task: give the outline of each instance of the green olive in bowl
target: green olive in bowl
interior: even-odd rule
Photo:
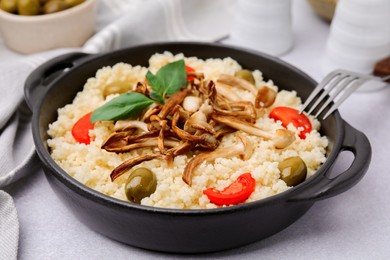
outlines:
[[[45,3],[43,7],[43,13],[46,14],[54,13],[65,10],[65,9],[69,8],[69,6],[65,1],[61,0],[50,0]]]
[[[129,201],[139,204],[142,199],[149,196],[155,192],[157,185],[157,180],[155,174],[147,168],[138,168],[131,173],[128,178],[125,186],[125,190],[126,196]]]
[[[0,0],[0,9],[6,12],[26,16],[33,16],[43,14],[49,14],[59,12],[70,8],[79,5],[87,0]]]
[[[1,0],[0,3],[0,9],[6,12],[12,13],[16,13],[17,11],[17,0]]]
[[[68,6],[72,7],[80,4],[84,2],[86,0],[64,0],[64,1]]]
[[[18,14],[27,16],[36,15],[40,14],[41,8],[40,1],[38,0],[18,0],[17,3],[17,8]]]

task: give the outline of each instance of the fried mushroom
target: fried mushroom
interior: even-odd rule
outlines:
[[[226,147],[222,148],[218,148],[215,150],[210,152],[206,152],[200,153],[191,159],[185,168],[183,173],[182,180],[190,186],[192,185],[192,179],[195,170],[201,163],[206,162],[210,163],[211,162],[218,158],[230,158],[235,156],[239,156],[242,160],[246,160],[250,158],[254,152],[254,148],[248,139],[248,138],[243,135],[236,135],[238,141],[236,144]]]

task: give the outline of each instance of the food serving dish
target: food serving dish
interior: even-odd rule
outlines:
[[[85,43],[87,39],[91,37],[95,29],[95,12],[96,0],[88,0],[78,5],[59,12],[41,15],[29,16],[18,15],[6,12],[0,9],[0,32],[7,47],[17,52],[24,54],[29,54],[57,48],[65,48],[80,47]]]
[[[169,51],[173,53],[182,53],[187,56],[195,56],[204,59],[230,57],[236,60],[245,68],[261,70],[265,78],[272,78],[281,89],[295,90],[304,101],[316,84],[310,77],[292,66],[270,56],[237,48],[213,44],[195,43],[160,43],[134,47],[100,55],[90,55],[82,53],[70,53],[54,59],[44,64],[32,73],[26,81],[25,90],[26,99],[33,112],[33,138],[47,178],[54,191],[69,209],[86,225],[96,231],[113,239],[138,247],[154,250],[179,253],[199,253],[223,250],[247,244],[265,238],[282,230],[300,218],[316,201],[334,196],[350,188],[360,180],[368,169],[371,156],[370,144],[365,135],[352,127],[342,119],[337,111],[321,123],[321,134],[326,135],[329,140],[326,161],[315,174],[304,182],[280,194],[258,201],[233,206],[214,209],[184,210],[149,207],[118,200],[104,195],[85,186],[74,179],[58,166],[51,157],[46,142],[48,138],[47,132],[49,124],[57,118],[57,109],[71,103],[77,92],[81,90],[87,79],[93,76],[99,68],[121,62],[145,66],[150,56],[158,52]],[[345,150],[351,151],[355,157],[349,169],[333,178],[327,177],[340,152]]]

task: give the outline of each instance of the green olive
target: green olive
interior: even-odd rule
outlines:
[[[280,162],[278,167],[280,171],[281,177],[282,180],[285,181],[288,186],[293,186],[297,185],[302,182],[306,179],[307,172],[307,168],[305,163],[304,162],[299,156],[294,156],[296,157],[290,157]]]
[[[43,13],[46,14],[54,13],[65,10],[65,9],[69,8],[69,5],[65,2],[62,0],[50,0],[52,1],[48,1],[43,7]]]
[[[84,2],[86,0],[63,0],[71,7],[73,7],[80,4]]]
[[[144,198],[149,196],[155,192],[157,185],[157,180],[155,174],[146,168],[138,168],[131,173],[128,178],[125,187],[125,192],[127,197],[129,201],[140,204],[140,201]]]
[[[255,84],[255,80],[251,71],[243,69],[240,70],[235,73],[236,78],[237,77],[243,79],[253,84],[254,86]]]
[[[17,0],[1,0],[0,3],[0,9],[2,9],[4,11],[11,13],[16,13],[17,9]]]
[[[124,82],[115,82],[113,83],[105,86],[103,93],[104,98],[112,94],[122,94],[127,92],[131,90],[131,85],[128,84],[130,83]]]
[[[19,0],[17,1],[17,5],[18,13],[21,15],[28,15],[26,16],[32,15],[36,15],[40,14],[40,8],[41,10],[40,4],[40,0]]]

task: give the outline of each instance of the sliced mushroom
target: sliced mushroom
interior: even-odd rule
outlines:
[[[171,125],[174,132],[180,139],[188,141],[193,142],[196,144],[203,144],[205,148],[206,147],[210,149],[214,149],[219,146],[219,142],[213,135],[206,133],[199,134],[198,132],[194,134],[191,134],[181,129],[175,125]]]
[[[155,137],[151,137],[153,138],[141,140],[141,142],[129,144],[127,145],[115,147],[116,146],[111,146],[105,147],[105,150],[109,152],[123,153],[131,151],[137,149],[153,147],[159,147],[159,144],[160,140]],[[178,145],[179,145],[179,141],[175,140],[168,139],[164,139],[163,142],[163,146],[166,147],[174,147]]]
[[[276,98],[277,94],[277,92],[269,87],[265,86],[261,86],[263,87],[260,87],[257,93],[255,101],[255,107],[257,108],[264,107],[266,108],[271,106],[274,102]]]
[[[130,131],[116,132],[112,133],[103,143],[101,147],[103,149],[107,150],[107,148],[111,148],[113,149],[125,146],[126,144],[127,146],[129,142],[129,138],[135,131],[135,129],[131,129]]]
[[[158,147],[161,153],[163,153],[165,150],[165,145],[164,147],[165,142],[164,140],[165,138],[164,133],[165,135],[165,131],[169,130],[167,128],[167,121],[163,120],[165,121],[162,121],[162,123],[158,138]]]
[[[161,111],[162,107],[162,105],[151,105],[150,107],[145,113],[142,118],[143,121],[146,122],[150,122],[150,118],[152,115],[156,115],[157,114]]]
[[[255,96],[257,95],[257,89],[254,85],[249,82],[245,80],[231,75],[225,74],[221,74],[218,79],[217,82],[219,82],[232,86],[245,90],[249,91],[251,93]]]
[[[184,99],[190,92],[190,90],[188,89],[181,89],[181,90],[177,92],[170,97],[162,108],[158,115],[161,119],[165,119],[172,111],[175,106],[182,103]]]
[[[109,150],[118,148],[123,147],[130,144],[135,143],[141,142],[152,137],[157,137],[159,133],[159,131],[155,131],[147,132],[137,135],[133,135],[134,131],[130,130],[132,131],[119,132],[115,132],[110,135],[103,143],[101,147],[101,148],[106,150],[109,151]]]
[[[215,138],[219,139],[224,136],[226,135],[234,132],[238,130],[222,124],[219,124],[214,128],[216,132],[214,136],[215,136]]]
[[[185,123],[184,126],[184,131],[185,131],[191,134],[195,134],[196,130],[201,130],[208,133],[213,134],[215,134],[215,131],[213,127],[207,122],[207,118],[206,114],[202,111],[198,111],[193,114],[190,117]]]
[[[240,130],[249,134],[261,137],[268,140],[273,140],[276,148],[282,149],[294,142],[295,138],[295,134],[287,129],[278,129],[275,134],[262,130],[254,125],[249,123],[245,121],[240,120],[234,117],[222,116],[217,115],[213,113],[212,119],[219,123],[222,123],[238,130]]]
[[[247,120],[253,123],[254,123],[257,117],[257,113],[253,103],[252,103],[248,101],[239,101],[237,102],[227,103],[217,106],[213,106],[214,110],[218,112],[219,115],[233,116],[242,119]]]
[[[172,122],[172,129],[173,131],[180,139],[188,141],[195,142],[199,144],[202,144],[209,148],[214,149],[219,145],[219,142],[212,134],[206,133],[203,131],[198,131],[200,130],[195,131],[195,133],[191,131],[191,133],[184,130],[179,127],[178,124],[179,121],[183,111],[185,112],[180,106],[176,106],[173,113]],[[202,124],[197,124],[197,126],[202,127]],[[200,112],[202,111],[197,111]]]
[[[234,101],[238,101],[242,100],[238,94],[236,94],[231,87],[231,86],[226,85],[219,82],[216,82],[220,84],[216,84],[215,86],[218,93],[219,94],[223,96],[227,99],[232,102]]]
[[[195,169],[203,162],[212,162],[216,159],[221,157],[226,158],[230,158],[236,156],[240,156],[243,160],[247,160],[253,155],[254,149],[248,138],[242,135],[236,135],[239,140],[236,144],[226,147],[217,149],[211,152],[207,152],[201,153],[194,157],[190,161],[185,168],[182,177],[184,182],[191,186],[192,184],[192,179]]]
[[[122,131],[126,131],[132,129],[138,129],[142,131],[143,132],[148,132],[147,124],[141,121],[137,120],[117,120],[114,126],[114,131],[118,132]]]
[[[274,146],[279,149],[283,149],[288,146],[295,141],[295,135],[292,131],[285,129],[277,129],[273,137]]]
[[[149,91],[146,84],[144,84],[140,82],[138,82],[135,88],[134,92],[136,92],[146,95],[144,96],[149,96]]]
[[[145,161],[149,161],[157,158],[161,158],[164,156],[160,153],[153,153],[149,154],[143,155],[136,157],[135,157],[125,161],[114,169],[111,173],[110,175],[111,181],[113,181],[120,176],[133,167]]]

